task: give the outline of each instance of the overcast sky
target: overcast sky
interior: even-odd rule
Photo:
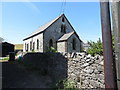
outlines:
[[[18,2],[6,2],[2,3],[2,16],[0,14],[0,18],[2,17],[2,35],[0,32],[0,36],[2,37],[7,41],[14,44],[17,43],[23,43],[23,39],[33,32],[34,31],[39,27],[44,24],[57,17],[60,15],[61,11],[62,2],[20,2],[22,3]],[[76,31],[83,42],[86,42],[90,40],[95,41],[97,41],[99,37],[100,39],[101,37],[101,30],[100,11],[100,3],[98,2],[67,2],[65,8],[65,12],[64,12],[66,16]]]

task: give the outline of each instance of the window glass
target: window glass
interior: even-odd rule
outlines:
[[[39,49],[39,40],[37,38],[37,49]]]

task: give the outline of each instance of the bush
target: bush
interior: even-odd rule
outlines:
[[[88,52],[86,53],[93,55],[94,56],[98,54],[99,55],[103,55],[103,50],[102,43],[99,37],[99,40],[97,42],[89,41],[88,40],[88,44],[92,47],[86,51]]]
[[[92,47],[86,51],[88,52],[86,53],[93,55],[94,56],[98,54],[101,55],[103,55],[103,48],[101,39],[99,38],[100,39],[96,42],[92,41],[88,41],[88,44]],[[113,54],[115,51],[115,44],[113,30],[112,32],[112,48]]]
[[[54,47],[50,47],[48,51],[48,52],[52,52],[56,53],[57,51],[57,49],[56,51]]]
[[[6,58],[2,58],[2,60],[9,60],[9,57],[4,57]]]
[[[73,90],[78,90],[74,87],[75,83],[74,81],[69,81],[66,79],[62,80],[58,81],[58,82],[55,86],[54,88],[57,88],[57,90],[62,90],[66,89]]]

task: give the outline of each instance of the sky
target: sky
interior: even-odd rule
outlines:
[[[62,2],[3,2],[1,3],[0,4],[0,8],[2,4],[2,14],[0,15],[0,19],[2,19],[2,27],[0,31],[0,37],[4,38],[5,40],[6,41],[14,44],[18,44],[23,43],[23,39],[25,38],[41,26],[57,17],[61,14],[62,14],[61,10],[63,10],[62,7]],[[66,2],[66,4],[64,8],[64,13],[76,31],[82,41],[86,43],[88,40],[96,41],[100,38],[101,38],[101,29],[100,10],[100,3],[98,2]]]

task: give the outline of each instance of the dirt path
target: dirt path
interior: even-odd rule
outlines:
[[[23,66],[17,62],[2,62],[2,88],[50,88],[50,86],[52,82],[49,76],[42,76],[39,72],[39,71],[32,70],[28,70]]]

